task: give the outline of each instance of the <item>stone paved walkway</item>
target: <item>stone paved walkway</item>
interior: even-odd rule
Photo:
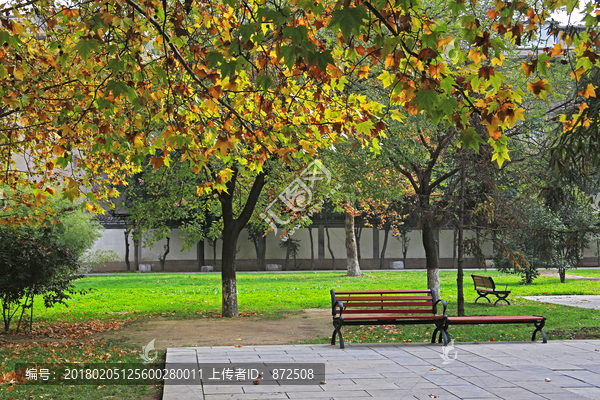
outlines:
[[[535,342],[456,343],[454,349],[447,348],[446,360],[454,360],[447,364],[442,357],[444,348],[438,344],[348,344],[343,351],[336,345],[303,345],[173,348],[167,350],[167,365],[175,363],[248,363],[279,362],[298,363],[313,362],[326,363],[326,383],[307,385],[284,385],[280,386],[260,385],[212,385],[204,384],[193,386],[165,385],[163,400],[204,399],[208,400],[227,399],[253,400],[258,399],[425,399],[453,400],[458,399],[557,400],[600,399],[600,340],[581,341],[551,341],[546,344]]]
[[[583,308],[596,309],[600,309],[600,295],[563,295],[559,296],[519,296],[526,299],[527,299],[545,303],[549,303],[570,306],[574,306]]]

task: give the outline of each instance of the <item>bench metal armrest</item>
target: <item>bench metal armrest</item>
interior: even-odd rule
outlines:
[[[341,301],[337,301],[333,303],[332,310],[332,315],[335,319],[336,315],[336,306],[340,307],[338,308],[340,309],[338,318],[340,318],[342,317],[343,309],[344,311],[343,302]]]
[[[441,302],[443,306],[443,312],[440,314],[444,315],[446,314],[447,304],[448,303],[444,300],[442,299],[438,299],[434,304],[433,308],[435,313],[437,314],[437,304]]]

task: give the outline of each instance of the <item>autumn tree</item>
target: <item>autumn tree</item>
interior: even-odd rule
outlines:
[[[437,18],[419,1],[392,3],[369,1],[328,2],[324,1],[265,1],[180,2],[95,0],[91,2],[18,1],[3,5],[1,10],[17,18],[3,18],[0,30],[0,129],[3,184],[14,188],[16,183],[30,185],[36,190],[10,200],[9,208],[16,201],[34,207],[42,203],[46,194],[58,189],[73,199],[86,189],[92,210],[98,200],[114,194],[107,183],[122,184],[124,173],[135,172],[148,156],[156,168],[168,163],[171,150],[180,149],[182,158],[189,160],[197,173],[206,173],[210,177],[197,193],[217,193],[223,213],[223,234],[227,244],[223,251],[223,316],[237,316],[235,281],[235,244],[240,231],[250,219],[268,171],[264,166],[267,160],[280,163],[308,162],[318,151],[343,137],[353,137],[367,146],[392,118],[403,119],[402,112],[422,114],[435,125],[442,124],[455,131],[464,146],[474,148],[485,140],[472,124],[478,116],[487,131],[487,141],[500,165],[507,157],[508,142],[503,132],[523,117],[519,93],[496,68],[506,42],[519,44],[522,38],[536,35],[553,10],[566,4],[571,12],[576,1],[537,5],[497,1],[487,14],[487,24],[464,2],[448,1],[449,18]],[[595,2],[585,4],[585,32],[577,36],[565,30],[560,39],[575,48],[574,80],[586,77],[598,61],[596,35]],[[544,77],[549,62],[566,49],[556,47],[533,53],[524,69],[530,92],[542,97],[552,89]],[[371,71],[378,71],[377,77],[390,93],[382,102],[344,91],[347,82],[367,78]],[[239,214],[235,214],[233,193],[238,183],[247,181],[249,189]],[[23,168],[16,166],[15,159],[26,156],[30,162]],[[582,122],[577,115],[563,117],[565,124]],[[448,20],[455,21],[459,29],[449,29]]]

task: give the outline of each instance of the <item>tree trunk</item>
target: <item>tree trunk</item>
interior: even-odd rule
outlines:
[[[310,227],[308,227],[309,236],[310,240],[311,261],[310,268],[312,270],[314,270],[314,246],[312,232],[312,228]]]
[[[355,232],[356,245],[357,251],[357,257],[360,263],[361,257],[361,251],[360,242],[362,234],[362,231],[363,227],[359,227],[361,228],[355,228],[354,232]]]
[[[221,266],[222,278],[222,317],[239,317],[237,299],[236,276],[236,267],[235,263],[238,238],[242,230],[246,225],[252,215],[260,194],[265,183],[265,175],[263,171],[256,177],[248,195],[244,207],[237,219],[234,218],[233,207],[233,199],[238,170],[233,166],[233,175],[230,181],[226,182],[227,191],[222,191],[219,195],[219,200],[221,205],[223,220],[223,240]]]
[[[408,248],[407,239],[408,241],[407,235],[408,233],[407,232],[402,234],[402,245],[403,263],[403,267],[406,268],[406,261]]]
[[[201,271],[201,267],[205,265],[205,258],[204,239],[203,239],[197,243],[197,267],[199,272]]]
[[[165,272],[165,268],[166,258],[170,251],[170,237],[168,236],[167,235],[166,240],[167,242],[164,248],[165,251],[164,251],[163,255],[159,258],[161,271]]]
[[[332,259],[332,268],[335,272],[336,268],[335,257],[333,252],[331,248],[331,244],[329,232],[328,228],[327,219],[325,219],[325,230],[327,238],[327,244],[328,250]]]
[[[286,256],[283,268],[283,271],[287,271],[288,269],[288,265],[290,253],[291,238],[288,237],[288,238],[285,244],[286,252]]]
[[[223,233],[222,255],[221,260],[222,284],[222,317],[229,317],[239,317],[237,299],[236,272],[236,267],[235,263],[237,244],[239,233],[236,234],[232,226],[224,226]]]
[[[135,271],[139,271],[139,255],[140,243],[140,239],[135,237],[135,231],[134,234],[134,269]]]
[[[428,215],[428,213],[422,213],[422,239],[426,257],[427,277],[427,281],[428,289],[434,289],[441,295],[439,292],[440,285],[439,280],[439,269],[438,246],[435,238],[436,228],[432,220],[432,216]]]
[[[217,260],[217,252],[216,245],[217,247],[217,242],[218,238],[217,240],[216,238],[212,240],[213,254],[213,265],[216,270]]]
[[[453,229],[453,264],[452,262],[453,267],[457,267],[457,250],[458,242],[457,233],[457,229]]]
[[[356,243],[354,225],[354,216],[349,213],[346,213],[345,218],[345,225],[346,237],[345,241],[347,260],[347,276],[360,276],[361,274],[358,258],[357,246]]]
[[[257,237],[254,243],[257,256],[258,266],[259,271],[266,271],[266,236],[262,235]]]
[[[464,316],[465,314],[463,282],[464,283],[464,208],[465,176],[464,167],[461,172],[461,180],[460,203],[458,227],[458,258],[457,269],[458,267],[457,276],[457,310],[458,316]]]
[[[384,228],[384,240],[380,257],[380,269],[384,269],[385,254],[386,252],[389,235],[390,228],[387,224]]]
[[[132,230],[128,228],[124,230],[125,240],[125,255],[126,271],[130,271],[131,270],[131,266],[129,258],[129,250],[130,248],[128,239],[131,231]]]

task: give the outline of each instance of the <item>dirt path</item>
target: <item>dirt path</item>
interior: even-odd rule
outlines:
[[[164,318],[139,320],[128,324],[123,328],[117,331],[111,331],[94,335],[99,339],[109,339],[140,346],[145,345],[155,338],[154,348],[159,349],[165,349],[169,347],[200,346],[264,345],[269,344],[290,344],[295,342],[331,336],[333,330],[331,313],[330,309],[306,309],[302,314],[291,314],[279,319],[265,319],[258,317],[248,317],[232,319],[205,319],[177,320]]]

